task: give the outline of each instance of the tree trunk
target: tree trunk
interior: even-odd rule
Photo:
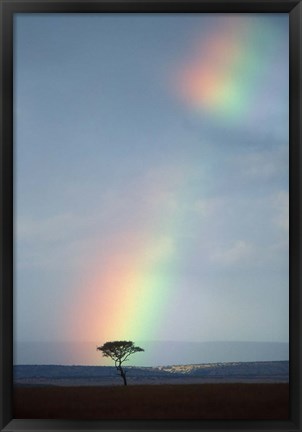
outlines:
[[[119,371],[122,378],[124,382],[124,385],[127,386],[126,373],[123,369],[120,363],[117,367],[118,372]]]
[[[123,379],[125,387],[126,386],[127,386],[126,374],[122,369],[121,371],[121,375]]]

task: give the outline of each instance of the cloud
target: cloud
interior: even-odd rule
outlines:
[[[44,218],[24,217],[17,218],[17,238],[20,240],[39,240],[39,242],[52,242],[57,241],[69,235],[76,230],[91,222],[91,220],[84,219],[70,213],[64,213],[60,214],[57,214],[53,216]]]
[[[233,161],[236,169],[240,174],[242,176],[251,179],[258,179],[263,181],[275,178],[280,178],[280,176],[288,173],[288,146],[280,146],[277,148],[263,151],[263,150],[251,152],[235,156]]]
[[[16,224],[17,256],[17,263],[19,268],[62,269],[79,266],[82,262],[82,258],[88,251],[92,251],[95,244],[95,236],[92,235],[93,228],[98,220],[94,217],[82,217],[69,213],[63,213],[44,218],[32,217],[19,217]]]
[[[171,258],[174,254],[176,250],[174,241],[171,237],[167,236],[161,236],[145,253],[147,261],[153,264],[161,261],[167,259]]]
[[[206,217],[210,217],[216,214],[226,207],[226,199],[223,197],[217,197],[213,198],[200,198],[196,200],[193,204],[192,209],[193,212],[196,212],[202,216]]]
[[[243,240],[238,240],[226,248],[218,248],[214,250],[210,257],[211,261],[215,262],[215,263],[227,266],[237,264],[241,262],[246,262],[246,260],[250,258],[253,252],[253,246],[249,243]]]

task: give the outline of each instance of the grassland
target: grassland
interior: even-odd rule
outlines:
[[[213,419],[281,420],[288,419],[289,401],[289,391],[288,384],[281,383],[271,384],[223,383],[225,384],[161,385],[144,385],[112,387],[16,387],[14,391],[14,418],[97,420],[108,419]]]

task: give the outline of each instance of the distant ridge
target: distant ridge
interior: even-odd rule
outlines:
[[[255,362],[223,363],[206,364],[178,365],[155,367],[127,367],[127,374],[129,383],[142,384],[186,383],[203,382],[244,382],[248,381],[259,382],[287,382],[289,375],[289,365],[288,361],[277,361],[275,362]],[[107,366],[74,366],[52,365],[20,365],[14,367],[14,383],[18,385],[59,385],[72,386],[107,385],[120,385],[120,380],[115,368]]]
[[[131,364],[135,366],[156,366],[176,364],[190,364],[232,362],[285,361],[289,359],[289,344],[285,342],[243,342],[237,341],[225,342],[187,342],[165,341],[142,341],[138,340],[134,341],[146,351],[131,358]],[[83,365],[112,364],[109,362],[105,363],[100,353],[96,351],[96,346],[104,341],[99,341],[95,342],[24,342],[15,344],[14,349],[14,364],[59,364],[72,365],[74,364]]]

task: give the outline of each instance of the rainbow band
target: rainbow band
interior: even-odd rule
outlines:
[[[271,50],[275,46],[272,42],[274,37],[274,27],[266,22],[255,21],[251,18],[240,15],[238,17],[234,16],[207,38],[203,39],[194,51],[193,57],[189,63],[182,66],[176,74],[176,91],[184,102],[195,111],[231,124],[237,124],[244,120],[252,120],[259,109],[259,105],[263,96],[262,91],[270,86],[270,70],[275,67],[278,62],[277,51],[274,56]]]
[[[77,306],[77,316],[70,320],[70,334],[76,334],[79,340],[94,340],[97,346],[107,341],[118,340],[130,340],[134,341],[157,339],[164,326],[168,307],[175,294],[175,281],[177,277],[177,273],[173,259],[177,250],[177,236],[184,230],[183,226],[185,222],[187,209],[184,205],[184,194],[188,188],[186,184],[192,177],[189,167],[180,166],[167,177],[166,173],[162,173],[163,179],[159,180],[163,186],[160,194],[156,189],[151,178],[145,187],[145,196],[157,197],[152,207],[152,213],[142,226],[138,226],[136,231],[128,232],[125,226],[123,232],[112,236],[112,241],[107,254],[91,263],[91,274],[87,273],[88,277],[78,284],[77,295],[72,304]],[[167,197],[172,195],[176,201],[172,203],[167,202]],[[100,244],[99,251],[104,250],[104,245]],[[176,218],[175,213],[175,205],[178,209]]]

